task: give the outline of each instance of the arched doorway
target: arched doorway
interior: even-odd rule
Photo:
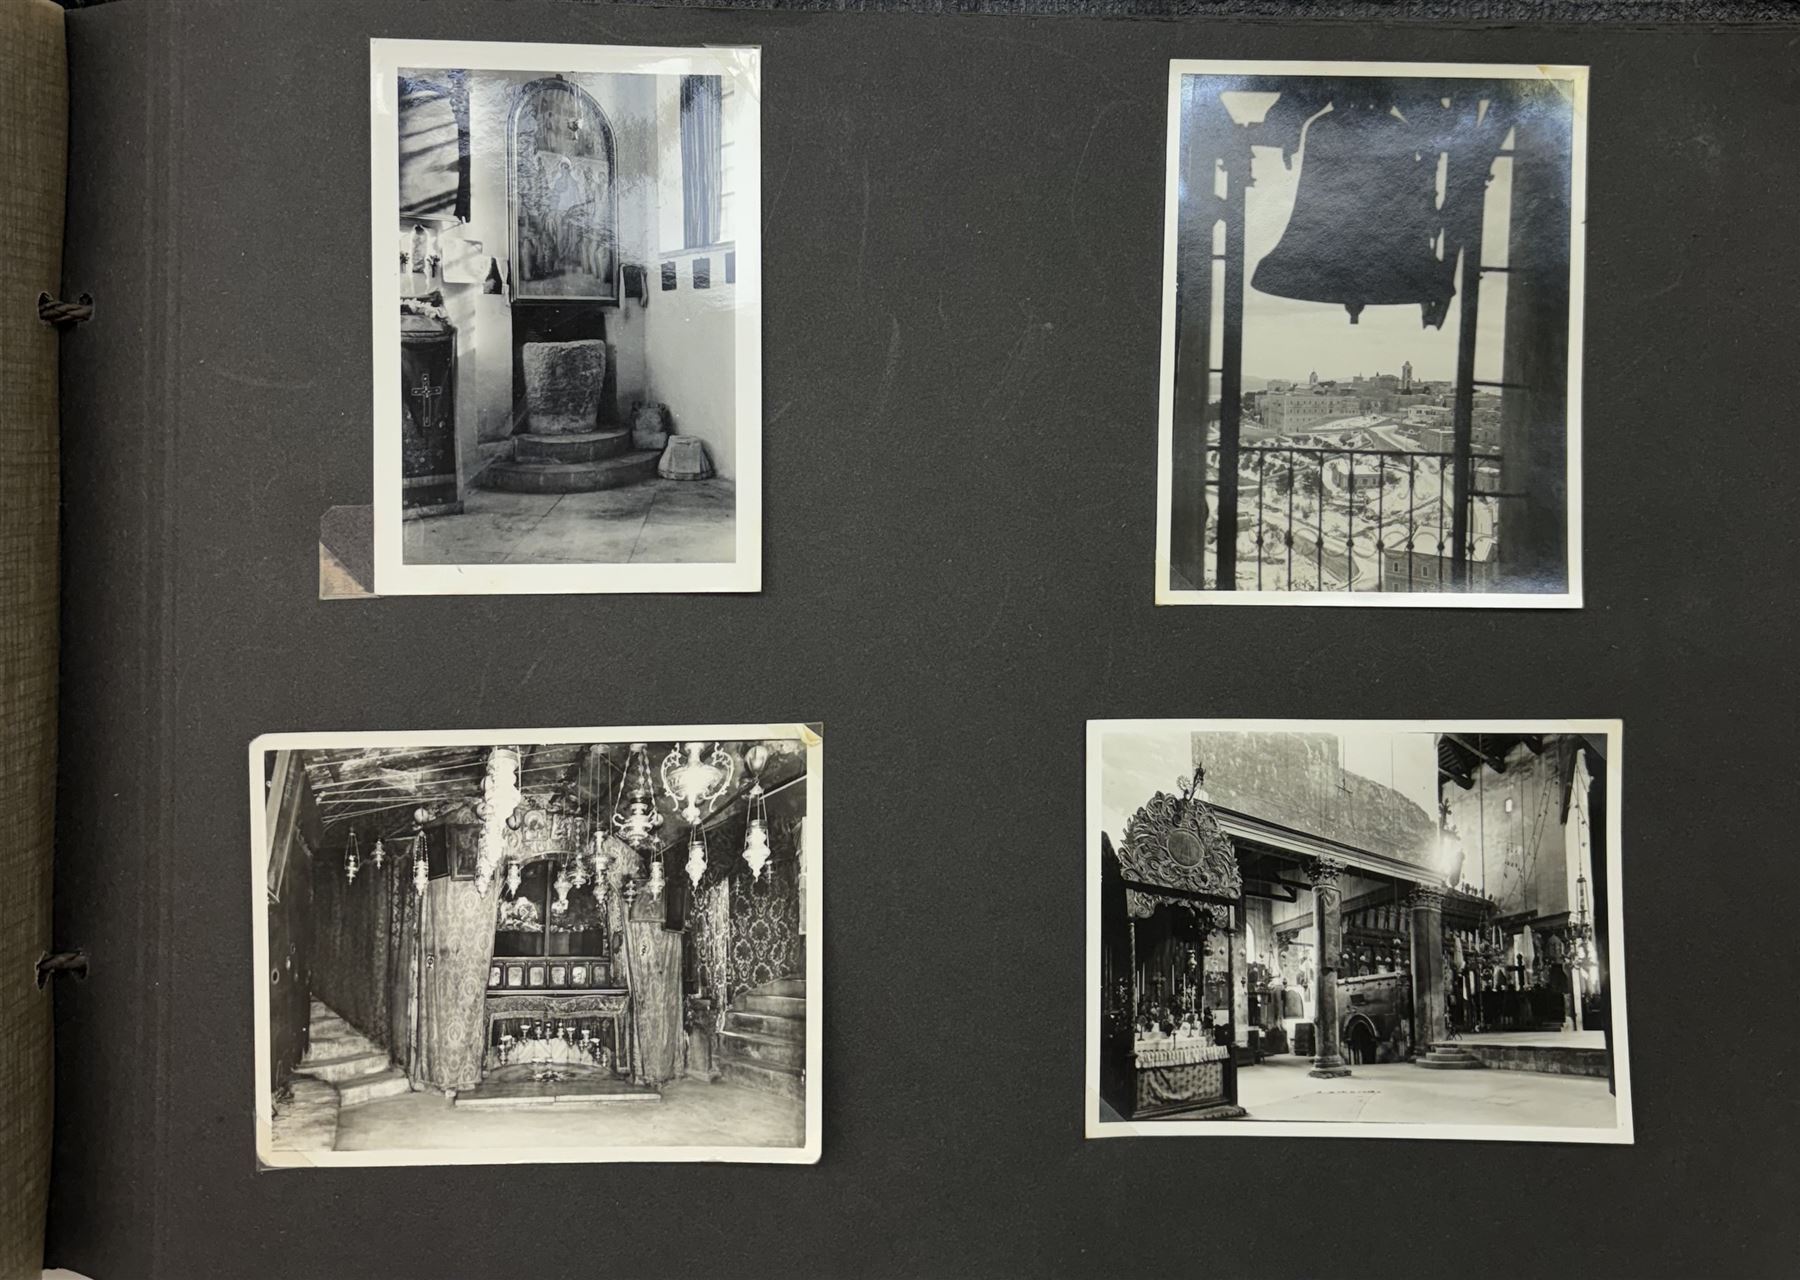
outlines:
[[[1358,1015],[1351,1018],[1346,1024],[1343,1036],[1344,1053],[1347,1060],[1353,1065],[1371,1065],[1377,1061],[1380,1040],[1371,1022],[1365,1017]]]

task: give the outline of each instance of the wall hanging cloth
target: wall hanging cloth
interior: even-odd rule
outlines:
[[[482,1079],[484,1008],[488,973],[493,954],[498,893],[480,894],[471,881],[444,880],[433,881],[424,896],[416,1057],[408,1073],[416,1081],[447,1091],[471,1088]]]

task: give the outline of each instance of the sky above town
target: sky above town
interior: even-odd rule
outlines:
[[[1253,150],[1252,183],[1246,194],[1246,277],[1242,373],[1256,378],[1290,380],[1303,385],[1312,371],[1322,380],[1400,372],[1402,362],[1411,361],[1415,380],[1450,381],[1455,377],[1461,300],[1454,299],[1442,330],[1422,327],[1419,306],[1368,306],[1354,326],[1342,306],[1272,297],[1248,286],[1256,264],[1279,242],[1289,220],[1305,155],[1304,146],[1286,169],[1279,149],[1258,147]],[[1489,274],[1483,278],[1477,344],[1477,380],[1501,381],[1505,275]],[[1503,265],[1511,192],[1511,160],[1497,160],[1488,193],[1484,260],[1490,266]]]

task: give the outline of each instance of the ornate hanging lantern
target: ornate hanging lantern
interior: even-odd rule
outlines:
[[[413,869],[413,886],[416,894],[423,895],[428,887],[429,879],[429,864],[427,854],[425,833],[421,830],[415,838]]]
[[[357,834],[352,830],[346,846],[344,865],[347,884],[353,884],[360,870],[359,846]]]
[[[688,856],[685,867],[692,885],[697,890],[708,866],[708,855],[703,824],[695,824],[691,830],[688,851]]]
[[[759,776],[768,759],[768,749],[759,743],[745,751],[746,769],[752,774],[753,784],[747,797],[745,842],[742,856],[753,872],[753,880],[759,880],[771,855],[769,839],[766,796]]]
[[[665,883],[665,875],[662,857],[658,856],[651,864],[646,890],[653,901],[658,900],[661,896]]]
[[[735,770],[734,759],[717,743],[709,754],[705,742],[688,742],[675,746],[662,762],[660,772],[667,794],[680,805],[683,817],[691,824],[698,823],[706,810],[731,782]]]
[[[374,866],[378,871],[383,867],[386,855],[383,839],[378,838],[374,845],[371,856]]]
[[[508,861],[505,873],[505,889],[508,896],[516,896],[522,886],[522,867],[518,860],[515,858]]]
[[[552,915],[560,915],[566,914],[569,906],[568,895],[573,885],[566,868],[560,868],[552,886],[556,896],[551,906]]]
[[[640,850],[652,842],[656,831],[664,821],[662,814],[656,809],[653,780],[651,776],[647,743],[632,743],[627,758],[620,805],[612,815],[612,827],[622,840],[634,850]]]

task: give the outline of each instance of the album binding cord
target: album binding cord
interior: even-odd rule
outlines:
[[[0,173],[0,231],[5,247],[5,305],[0,307],[0,375],[7,391],[0,419],[0,723],[5,729],[0,756],[0,874],[8,888],[0,898],[0,1276],[35,1275],[41,1267],[51,1148],[52,1025],[50,1000],[38,982],[39,962],[50,949],[51,881],[58,617],[58,463],[57,330],[39,317],[38,295],[58,283],[61,263],[68,100],[62,10],[50,0],[7,0],[0,4]]]

